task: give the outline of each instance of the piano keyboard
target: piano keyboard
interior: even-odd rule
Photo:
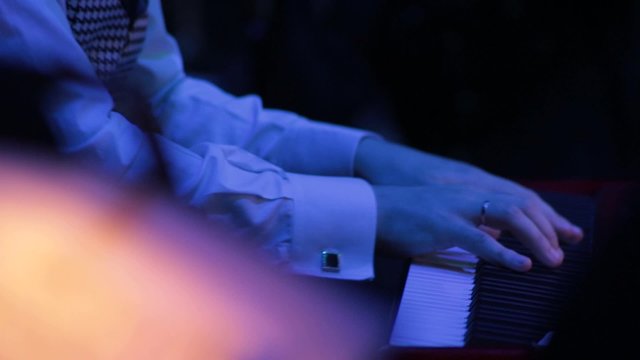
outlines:
[[[545,194],[545,199],[561,213],[583,228],[586,238],[578,245],[563,245],[565,259],[562,266],[554,269],[548,268],[534,260],[533,270],[525,273],[516,272],[485,262],[462,250],[455,248],[417,260],[411,265],[389,342],[393,346],[430,347],[452,347],[494,345],[534,345],[547,335],[552,333],[565,308],[588,270],[591,257],[595,208],[590,198],[561,194]],[[500,241],[507,246],[523,254],[532,255],[518,241],[505,235]]]

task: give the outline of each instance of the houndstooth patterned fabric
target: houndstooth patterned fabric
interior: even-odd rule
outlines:
[[[143,44],[148,21],[146,11],[131,21],[130,13],[125,8],[121,0],[67,0],[67,17],[76,40],[83,49],[94,67],[99,78],[105,81],[117,76],[124,74],[134,66]]]

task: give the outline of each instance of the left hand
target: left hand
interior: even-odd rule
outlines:
[[[355,165],[356,175],[362,177],[373,185],[413,186],[432,185],[455,185],[466,186],[472,189],[501,193],[521,198],[532,209],[536,209],[533,213],[540,225],[540,231],[553,243],[558,243],[558,235],[562,240],[572,243],[580,241],[583,236],[582,230],[557,213],[549,204],[544,201],[533,191],[510,180],[492,174],[470,164],[463,162],[431,154],[409,147],[385,141],[375,138],[366,138],[361,141],[356,154]],[[499,229],[487,228],[482,229],[494,237],[499,237]]]

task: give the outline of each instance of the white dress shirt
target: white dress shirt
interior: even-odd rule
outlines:
[[[136,125],[136,116],[126,101],[145,99],[162,131],[157,137],[167,163],[177,195],[192,205],[204,210],[209,217],[223,221],[245,236],[256,240],[278,261],[287,263],[293,271],[304,274],[347,279],[372,279],[376,220],[376,204],[371,186],[363,180],[352,176],[356,148],[363,137],[377,135],[354,129],[306,119],[290,112],[263,108],[259,96],[232,96],[210,83],[185,75],[178,45],[165,29],[160,0],[151,0],[149,6],[149,24],[143,49],[136,66],[125,78],[117,78],[106,84],[99,79],[87,56],[75,40],[66,16],[65,0],[2,0],[0,4],[0,59],[45,74],[56,75],[60,80],[47,100],[48,118],[64,152],[76,155],[130,181],[139,181],[152,172],[156,163],[146,136]],[[323,271],[320,260],[323,252],[339,255],[339,272]]]

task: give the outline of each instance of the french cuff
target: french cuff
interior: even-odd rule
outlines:
[[[367,131],[339,125],[309,120],[296,122],[285,135],[279,145],[280,156],[279,163],[287,170],[296,173],[332,176],[354,176],[354,160],[358,145],[364,137],[375,137],[380,138],[381,136],[375,133]]]
[[[376,203],[372,187],[363,180],[355,178],[312,176],[296,174],[288,174],[292,185],[294,202],[292,242],[290,254],[290,265],[295,272],[308,275],[351,280],[359,280],[370,279],[374,277],[373,263],[374,259],[376,219]]]

